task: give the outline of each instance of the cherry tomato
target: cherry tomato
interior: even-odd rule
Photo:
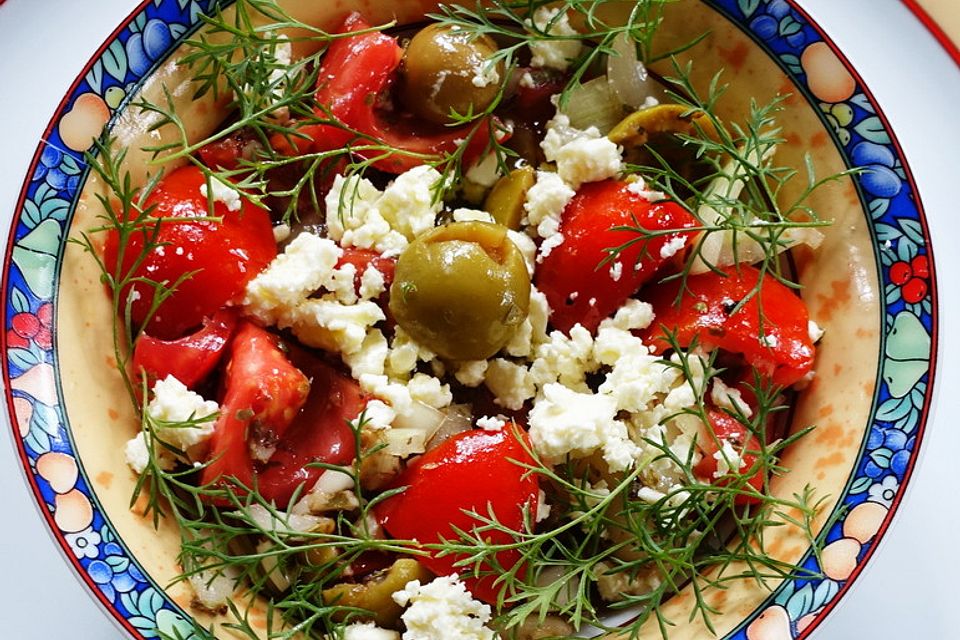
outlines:
[[[125,246],[121,248],[119,234],[112,230],[107,237],[104,252],[105,263],[111,271],[122,259],[122,272],[141,279],[172,284],[186,274],[190,274],[160,306],[144,328],[150,335],[162,339],[178,339],[228,303],[242,295],[245,285],[277,255],[269,214],[244,200],[239,211],[230,211],[225,203],[214,201],[214,212],[207,212],[208,200],[200,191],[206,179],[198,167],[187,166],[166,175],[146,199],[145,206],[152,207],[151,216],[158,218],[181,218],[185,221],[167,221],[147,225],[130,235]],[[156,289],[145,282],[137,281],[122,291],[123,301],[133,295],[132,318],[138,325],[146,322]],[[161,243],[140,260],[146,242],[151,239]],[[188,220],[212,215],[222,221]]]
[[[151,387],[154,381],[172,375],[189,388],[193,389],[211,373],[220,361],[227,345],[237,325],[238,313],[235,309],[225,308],[216,312],[213,317],[205,320],[201,329],[194,333],[172,341],[163,340],[141,333],[134,346],[133,361],[134,371],[147,376],[148,383]]]
[[[759,452],[760,448],[759,442],[746,426],[729,414],[712,408],[707,411],[710,422],[709,428],[704,424],[697,440],[704,456],[694,467],[694,474],[710,483],[720,481],[713,475],[718,471],[719,459],[713,456],[719,451],[723,441],[729,442],[743,464],[740,470],[748,474],[756,464],[757,455],[749,451]],[[763,469],[756,469],[746,482],[761,494],[764,489],[764,476]],[[734,502],[739,505],[759,503],[759,499],[748,494],[738,494]],[[739,471],[731,468],[730,473]]]
[[[277,151],[288,154],[299,152],[321,152],[343,147],[352,141],[359,146],[382,143],[417,155],[392,154],[375,162],[374,166],[385,172],[400,173],[455,150],[468,134],[471,138],[463,158],[466,167],[481,154],[489,142],[489,120],[454,128],[433,125],[407,114],[388,113],[378,108],[378,101],[387,94],[395,81],[403,52],[396,39],[378,32],[371,32],[333,41],[321,62],[315,99],[320,106],[318,116],[324,119],[332,116],[361,134],[361,139],[340,128],[328,125],[307,125],[299,129],[310,141],[276,136],[270,141]],[[371,26],[357,13],[352,13],[344,23],[340,33],[368,30]],[[363,157],[374,158],[384,155],[382,149],[358,152]]]
[[[523,509],[526,505],[535,515],[538,501],[538,482],[536,476],[511,460],[532,464],[532,460],[511,426],[494,432],[475,430],[462,432],[453,436],[411,463],[398,479],[395,486],[407,486],[405,491],[380,503],[378,514],[385,529],[397,539],[413,539],[425,544],[458,539],[455,528],[469,532],[480,523],[464,511],[486,514],[492,510],[502,525],[521,532],[523,525]],[[499,590],[493,574],[478,578],[465,577],[464,581],[475,597],[490,603],[496,602]],[[469,573],[469,567],[455,567],[454,563],[463,556],[451,555],[440,557],[434,556],[420,559],[436,575]],[[519,552],[501,551],[496,560],[502,568],[510,568],[519,561]],[[483,534],[491,543],[508,543],[513,540],[508,533],[492,531]]]
[[[560,226],[565,241],[546,256],[536,272],[536,286],[545,294],[552,310],[551,321],[556,328],[566,332],[578,323],[593,332],[602,320],[614,312],[661,268],[672,256],[666,245],[683,241],[694,232],[684,230],[696,225],[696,219],[674,202],[651,203],[648,199],[630,190],[628,183],[610,180],[583,185],[564,210]],[[638,225],[650,231],[678,230],[644,241],[636,231],[621,230],[616,227]],[[624,245],[632,241],[636,242],[622,250],[614,262],[599,266],[609,254],[606,250]]]
[[[288,360],[277,337],[249,322],[242,321],[230,346],[230,358],[225,371],[225,392],[221,403],[221,410],[210,441],[210,463],[202,471],[201,484],[209,484],[224,476],[233,476],[247,486],[251,486],[253,467],[251,445],[270,447],[279,442],[306,400],[311,386],[307,377]]]
[[[792,290],[767,274],[761,279],[760,271],[742,264],[737,270],[731,270],[726,274],[711,272],[688,277],[685,284],[687,290],[677,303],[681,282],[677,280],[645,290],[641,296],[653,305],[655,316],[654,325],[643,333],[644,340],[659,354],[670,347],[664,330],[673,332],[680,347],[687,348],[695,339],[706,348],[717,348],[742,355],[749,364],[778,385],[787,386],[794,384],[810,372],[815,356],[815,348],[809,334],[809,315],[805,304]],[[737,310],[737,305],[753,291],[754,295]]]

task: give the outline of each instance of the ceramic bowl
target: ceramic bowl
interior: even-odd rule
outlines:
[[[722,66],[731,88],[720,115],[735,120],[753,96],[763,102],[778,94],[790,94],[781,122],[786,140],[778,160],[801,167],[804,152],[811,152],[820,175],[860,166],[863,172],[820,191],[811,204],[834,223],[816,256],[800,256],[798,272],[811,314],[825,329],[813,384],[800,395],[792,420],[795,426],[815,424],[817,429],[790,449],[783,462],[791,471],[774,483],[774,492],[788,497],[810,483],[826,501],[814,524],[824,548],[818,558],[793,527],[776,528],[767,540],[772,555],[820,573],[820,578],[797,577],[763,587],[743,581],[708,597],[720,613],[714,619],[718,636],[762,640],[805,637],[831,610],[863,568],[897,508],[916,460],[931,399],[937,331],[936,284],[927,227],[908,167],[878,105],[841,52],[796,3],[783,0],[685,0],[671,8],[667,28],[678,41],[709,30],[710,35],[696,50],[696,80],[702,85]],[[184,584],[171,584],[177,573],[178,533],[163,522],[158,529],[129,505],[135,479],[120,453],[137,426],[114,367],[108,326],[112,314],[94,262],[69,240],[96,223],[98,185],[82,156],[105,126],[129,149],[126,164],[135,182],[144,180],[146,154],[141,147],[163,135],[149,132],[150,120],[126,107],[137,93],[157,99],[165,84],[175,97],[192,136],[201,137],[217,127],[224,107],[205,99],[191,103],[188,76],[177,64],[180,43],[195,31],[208,0],[153,0],[140,5],[93,57],[60,105],[26,175],[5,258],[3,292],[5,398],[23,466],[53,532],[90,590],[133,638],[190,633],[191,596]],[[303,20],[330,28],[353,6],[374,22],[417,20],[430,2],[319,1],[286,3]],[[701,622],[687,623],[688,589],[670,600],[666,612],[679,623],[670,638],[705,638]]]

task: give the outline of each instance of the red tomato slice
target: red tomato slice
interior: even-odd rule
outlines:
[[[258,466],[258,485],[261,496],[280,505],[286,505],[299,487],[310,489],[324,470],[307,465],[318,462],[339,465],[351,463],[356,456],[354,435],[348,423],[360,415],[367,402],[357,383],[332,366],[303,351],[292,347],[291,358],[311,381],[311,390],[302,409],[278,444],[276,451],[266,464]]]
[[[698,439],[698,444],[704,453],[703,457],[694,468],[694,473],[699,477],[709,482],[722,482],[714,476],[718,469],[719,460],[713,456],[720,450],[722,440],[727,440],[739,455],[743,463],[742,471],[749,473],[756,463],[758,456],[748,451],[760,452],[759,440],[745,426],[729,414],[713,409],[708,409],[711,433],[704,424]],[[746,482],[759,492],[764,493],[764,475],[762,469],[757,469]],[[741,505],[759,503],[756,497],[741,493],[735,499],[735,503]]]
[[[532,459],[514,433],[513,427],[495,432],[473,430],[457,434],[412,462],[397,480],[396,486],[407,486],[404,492],[385,501],[378,507],[378,514],[385,529],[397,539],[414,539],[424,544],[457,539],[455,528],[470,532],[479,522],[463,511],[487,514],[491,508],[501,524],[520,532],[524,526],[522,510],[526,504],[535,515],[538,501],[538,479],[512,460],[533,464]],[[478,579],[468,575],[463,579],[474,596],[489,603],[495,603],[500,589],[494,583],[495,575],[486,575]],[[449,555],[420,559],[436,575],[463,574],[469,571],[470,567],[455,567],[454,563],[463,556]],[[496,557],[500,567],[509,568],[518,562],[520,555],[517,551],[503,551]],[[504,532],[490,532],[483,535],[494,543],[509,543],[513,539]]]
[[[396,262],[396,258],[383,257],[371,250],[351,248],[345,248],[337,266],[339,268],[347,264],[351,264],[356,268],[355,285],[358,294],[359,293],[362,277],[367,268],[371,265],[383,275],[385,287],[388,291],[393,281]]]
[[[805,304],[792,290],[766,274],[760,283],[760,272],[753,267],[743,265],[725,275],[712,272],[688,277],[686,281],[687,291],[677,304],[680,281],[672,282],[644,291],[643,297],[652,304],[655,314],[655,324],[642,336],[658,353],[670,348],[663,329],[674,332],[680,347],[688,347],[695,339],[706,348],[717,348],[742,355],[749,364],[778,385],[787,386],[794,384],[810,372],[815,356],[815,348],[809,334],[809,315]],[[759,287],[759,293],[753,296],[734,314],[729,314],[748,294]],[[761,316],[763,337],[761,342]]]
[[[178,339],[227,304],[241,296],[248,281],[257,275],[276,255],[276,244],[273,238],[271,222],[268,213],[245,201],[239,211],[229,211],[224,203],[216,201],[212,213],[207,210],[208,200],[199,190],[206,180],[199,167],[187,166],[176,170],[164,177],[147,198],[144,206],[153,206],[152,217],[181,218],[186,222],[172,221],[160,222],[156,241],[163,244],[148,252],[143,261],[137,264],[147,240],[151,238],[155,227],[151,224],[132,234],[122,252],[116,231],[108,233],[104,250],[105,263],[111,271],[122,258],[122,273],[153,281],[173,283],[185,274],[192,273],[160,306],[144,328],[149,335],[162,339]],[[146,320],[154,297],[154,287],[137,281],[122,292],[124,301],[133,294],[132,315],[134,322],[141,324]],[[189,221],[192,217],[221,216],[222,221]]]
[[[253,150],[258,146],[258,142],[251,136],[242,132],[237,132],[205,145],[198,150],[198,154],[204,165],[213,169],[235,170],[239,168],[242,159],[251,157]]]
[[[320,117],[332,116],[372,140],[359,139],[339,128],[327,125],[306,125],[299,130],[313,142],[275,136],[271,142],[278,152],[287,154],[306,151],[321,152],[344,147],[353,140],[358,145],[382,143],[417,155],[392,154],[374,163],[375,167],[386,172],[398,174],[455,150],[473,130],[463,163],[466,167],[481,154],[488,144],[490,123],[486,120],[456,128],[442,127],[421,121],[408,114],[386,114],[377,108],[378,97],[388,94],[404,53],[396,39],[376,31],[333,41],[321,62],[315,96],[317,103],[323,107],[317,110]],[[372,27],[357,13],[352,13],[344,23],[340,33],[368,30]],[[379,149],[358,153],[370,159],[384,154]]]
[[[559,228],[565,241],[545,257],[535,273],[537,287],[545,294],[552,310],[551,321],[556,328],[567,333],[578,322],[593,333],[604,318],[612,314],[670,259],[660,254],[666,243],[691,236],[693,232],[683,230],[697,225],[696,218],[674,202],[653,203],[629,189],[629,183],[609,180],[583,185],[564,210]],[[635,243],[624,249],[614,263],[599,266],[608,255],[607,249],[618,247],[639,238],[636,232],[614,228],[638,225],[650,231],[678,231]]]
[[[224,476],[232,476],[250,487],[253,469],[250,442],[269,447],[279,442],[306,400],[311,387],[309,379],[287,359],[277,337],[249,322],[243,321],[238,328],[230,348],[230,358],[225,370],[225,392],[221,404],[221,410],[210,441],[210,464],[203,469],[200,483],[209,484]]]
[[[205,320],[201,329],[194,333],[179,339],[171,341],[162,340],[142,333],[135,342],[133,357],[133,370],[146,376],[150,386],[157,380],[172,375],[189,388],[193,389],[208,376],[218,364],[237,325],[238,313],[235,309],[225,308],[216,312],[213,317]]]

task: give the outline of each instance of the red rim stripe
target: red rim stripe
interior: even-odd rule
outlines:
[[[960,65],[960,47],[942,28],[916,0],[902,0],[904,5],[910,10],[944,48],[948,54],[959,67]]]

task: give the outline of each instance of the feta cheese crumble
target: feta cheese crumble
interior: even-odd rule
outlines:
[[[398,631],[384,629],[377,626],[373,623],[353,623],[344,627],[343,640],[400,640],[400,635]]]
[[[213,177],[209,182],[210,187],[212,187],[212,199],[214,203],[219,202],[225,205],[229,211],[234,212],[239,211],[242,206],[242,200],[239,192],[230,186]],[[205,198],[209,198],[208,183],[201,184],[199,190],[201,195]]]
[[[453,638],[460,640],[493,640],[494,632],[485,625],[491,618],[491,607],[473,599],[459,577],[455,574],[437,578],[423,586],[418,579],[408,582],[403,589],[393,594],[393,599],[398,605],[408,607],[400,617],[406,628],[402,640],[449,640]]]
[[[207,400],[187,387],[171,374],[154,384],[153,396],[145,409],[154,427],[153,437],[186,453],[192,448],[210,439],[214,430],[213,416],[220,411],[217,402]],[[149,463],[148,435],[141,431],[136,437],[127,442],[124,450],[126,462],[138,474],[143,473]],[[154,452],[162,468],[172,468],[174,462],[173,453],[164,446],[155,445]]]
[[[642,450],[630,439],[625,423],[616,419],[617,409],[615,399],[610,396],[576,392],[560,384],[552,383],[543,387],[543,398],[537,401],[529,416],[529,435],[535,451],[546,459],[557,462],[569,455],[576,458],[588,456],[600,450],[611,471],[622,471],[632,466]]]
[[[534,27],[538,31],[554,36],[570,36],[569,40],[560,40],[554,39],[530,42],[529,47],[532,55],[531,66],[541,68],[545,67],[565,71],[581,53],[583,45],[579,38],[579,32],[571,26],[568,15],[559,8],[553,8],[544,6],[535,11],[532,21],[527,21],[528,27]]]
[[[501,431],[506,425],[506,420],[498,416],[483,416],[476,420],[476,426],[485,431]]]

